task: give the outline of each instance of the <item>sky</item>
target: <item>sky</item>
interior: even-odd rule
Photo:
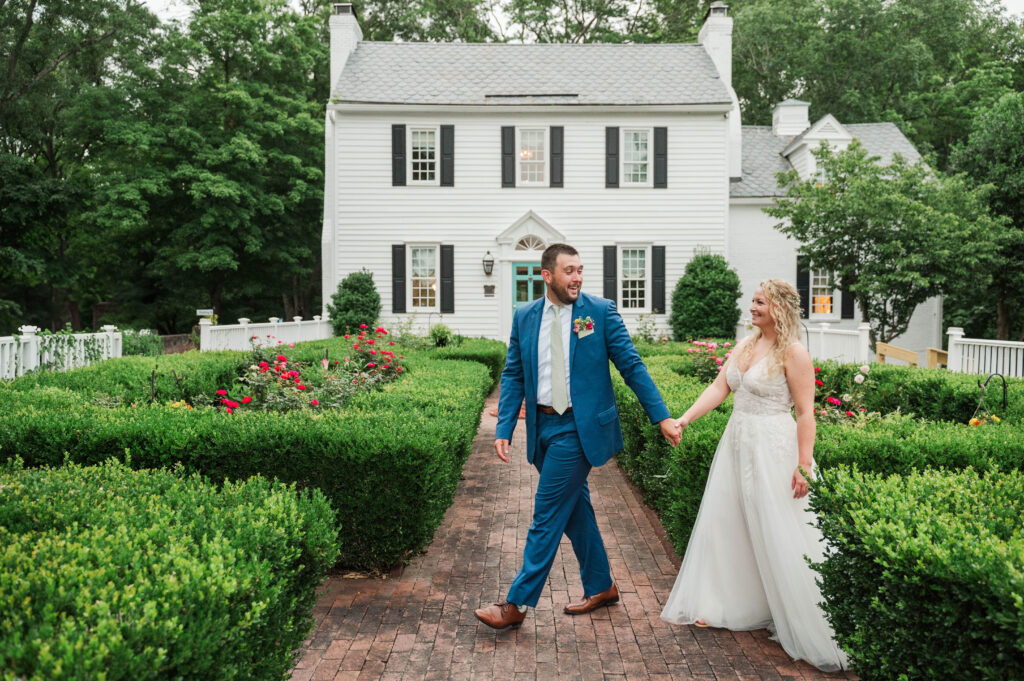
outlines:
[[[143,0],[158,16],[165,20],[175,18],[184,19],[187,14],[184,0]],[[1003,5],[1010,13],[1024,18],[1024,0],[1002,0]]]

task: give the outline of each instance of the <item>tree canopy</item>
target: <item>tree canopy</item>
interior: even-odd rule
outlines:
[[[847,150],[837,151],[825,145],[814,152],[824,179],[814,177],[801,181],[795,169],[778,175],[788,193],[765,212],[782,220],[775,228],[800,242],[799,253],[808,256],[812,267],[829,270],[836,286],[853,293],[864,321],[871,324],[872,343],[889,341],[905,332],[916,307],[932,296],[958,290],[964,286],[985,287],[999,263],[995,255],[1005,220],[989,215],[985,197],[991,186],[971,187],[963,175],[950,176],[935,172],[923,163],[911,163],[897,155],[889,165],[883,165],[855,140]]]

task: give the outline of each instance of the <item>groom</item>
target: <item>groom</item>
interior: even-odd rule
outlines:
[[[671,417],[635,348],[613,301],[581,293],[582,265],[575,247],[556,243],[545,250],[541,259],[542,275],[547,285],[547,296],[518,309],[514,317],[505,367],[502,374],[495,449],[500,460],[508,462],[509,445],[524,396],[526,401],[527,459],[540,471],[532,524],[528,533],[522,565],[504,601],[474,612],[482,622],[497,629],[520,626],[529,607],[537,604],[564,531],[570,539],[580,565],[584,596],[581,601],[564,606],[566,614],[583,614],[620,600],[591,504],[587,480],[591,467],[602,465],[623,447],[623,443],[608,363],[610,359],[640,401],[652,423],[658,423],[665,438],[674,446],[681,440],[681,429]]]

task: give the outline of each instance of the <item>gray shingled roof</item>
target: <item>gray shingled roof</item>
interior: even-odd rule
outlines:
[[[730,96],[706,50],[700,44],[517,44],[411,43],[360,42],[349,58],[333,90],[332,101],[343,102],[442,105],[514,105],[543,104],[578,105],[638,105],[729,104]]]
[[[778,137],[772,134],[772,126],[742,126],[742,180],[731,184],[730,193],[731,198],[748,198],[778,196],[782,195],[775,178],[775,173],[791,169],[791,165],[780,153],[792,141],[793,137]],[[880,156],[883,164],[890,163],[894,153],[899,153],[910,161],[917,161],[922,157],[894,123],[873,123],[868,124],[843,124],[844,128],[855,138],[860,140],[870,155]]]

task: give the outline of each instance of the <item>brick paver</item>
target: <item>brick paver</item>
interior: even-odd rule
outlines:
[[[620,603],[576,618],[562,613],[562,605],[583,595],[577,561],[565,537],[538,606],[530,611],[521,629],[497,632],[476,621],[473,610],[503,598],[519,566],[531,517],[537,473],[525,460],[524,422],[516,429],[511,464],[502,464],[493,453],[495,393],[490,399],[454,502],[429,547],[402,569],[384,579],[336,574],[326,581],[314,613],[316,625],[291,676],[292,681],[410,681],[452,679],[649,681],[706,680],[857,679],[852,673],[825,675],[805,663],[792,661],[766,631],[738,632],[664,624],[658,616],[675,579],[679,562],[665,542],[661,526],[614,462],[593,470],[589,478],[593,504],[621,597]]]

